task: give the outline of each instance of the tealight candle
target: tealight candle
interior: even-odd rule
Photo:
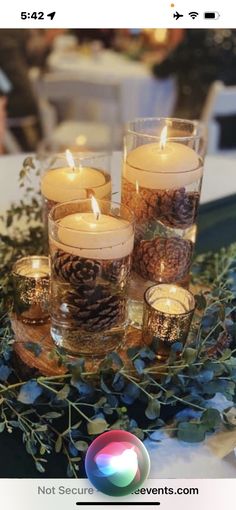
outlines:
[[[144,344],[151,345],[155,339],[158,343],[157,352],[158,359],[163,360],[167,358],[170,353],[171,345],[175,342],[185,343],[188,335],[195,307],[195,302],[193,294],[184,288],[175,285],[165,284],[151,286],[145,293],[144,300],[143,335]]]
[[[40,324],[47,322],[49,315],[49,262],[48,257],[42,256],[28,256],[20,259],[14,264],[12,272],[14,292],[14,310],[18,319],[25,323]]]
[[[174,299],[169,299],[161,298],[156,300],[156,302],[154,302],[153,307],[157,310],[164,313],[172,314],[185,313],[186,309],[182,303]]]

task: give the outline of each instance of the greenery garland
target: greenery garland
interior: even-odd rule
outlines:
[[[26,190],[27,197],[17,205],[13,204],[0,221],[7,227],[7,234],[0,236],[0,432],[20,430],[27,451],[32,457],[39,472],[45,473],[48,455],[53,451],[67,457],[67,476],[75,477],[79,474],[80,462],[94,437],[108,429],[121,428],[130,431],[143,439],[168,424],[169,433],[187,442],[200,442],[210,433],[223,426],[229,428],[236,427],[235,403],[236,399],[236,243],[216,254],[208,254],[197,257],[193,266],[192,276],[193,282],[206,289],[196,295],[197,309],[188,344],[184,347],[178,343],[173,344],[168,363],[158,366],[154,363],[156,346],[127,349],[127,353],[133,367],[129,371],[118,354],[112,353],[102,361],[96,374],[86,372],[83,358],[67,366],[69,372],[64,375],[48,377],[41,376],[26,380],[20,379],[13,362],[13,350],[14,336],[10,320],[12,290],[9,276],[13,262],[21,255],[41,252],[43,229],[40,223],[41,209],[40,199],[29,186]],[[232,403],[226,411],[220,413],[210,401],[218,392]],[[20,176],[20,186],[24,183],[33,164],[28,157]],[[34,356],[40,356],[41,346],[29,342],[28,349],[34,351]],[[141,417],[136,408],[136,402],[141,402],[146,415]],[[23,220],[26,226],[22,231],[19,227]],[[62,357],[62,363],[68,363]]]

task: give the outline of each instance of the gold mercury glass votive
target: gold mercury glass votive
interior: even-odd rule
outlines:
[[[29,256],[19,259],[14,265],[12,271],[12,276],[14,293],[13,308],[18,319],[27,324],[39,325],[48,321],[50,312],[49,289],[49,259],[45,256]]]
[[[189,291],[179,286],[168,284],[158,284],[148,288],[144,295],[143,335],[143,339],[144,343],[150,346],[156,339],[157,343],[157,358],[162,361],[166,360],[169,356],[172,344],[179,341],[184,345],[187,339],[195,307],[195,300],[193,294]]]

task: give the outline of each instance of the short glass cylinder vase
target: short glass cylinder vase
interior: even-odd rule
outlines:
[[[151,282],[160,283],[177,283],[184,284],[188,278],[196,237],[196,222],[199,204],[203,171],[203,161],[205,153],[205,133],[203,124],[192,121],[164,118],[143,118],[129,123],[125,136],[124,163],[122,185],[122,203],[129,206],[134,213],[136,222],[135,242],[133,260],[133,267],[138,284],[135,291],[142,288],[141,299],[145,289]]]
[[[49,217],[49,237],[51,264],[52,325],[51,330],[52,336],[57,346],[62,348],[69,355],[76,357],[103,357],[109,352],[116,350],[123,340],[127,323],[127,289],[130,277],[131,267],[131,262],[134,240],[134,221],[133,214],[125,206],[107,201],[98,201],[92,197],[91,199],[69,202],[55,206],[51,211]]]
[[[90,153],[80,152],[72,153],[68,150],[63,153],[40,153],[38,156],[41,169],[41,191],[43,199],[43,214],[44,222],[47,228],[48,215],[53,206],[61,203],[78,199],[85,199],[94,196],[99,199],[111,200],[111,158],[109,153]]]

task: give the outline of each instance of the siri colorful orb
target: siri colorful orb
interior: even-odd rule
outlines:
[[[122,496],[129,495],[140,487],[148,476],[150,468],[150,461],[148,453],[142,442],[134,435],[129,432],[118,430],[112,430],[102,434],[95,439],[90,446],[87,452],[85,460],[85,468],[87,476],[96,489],[110,496]]]

